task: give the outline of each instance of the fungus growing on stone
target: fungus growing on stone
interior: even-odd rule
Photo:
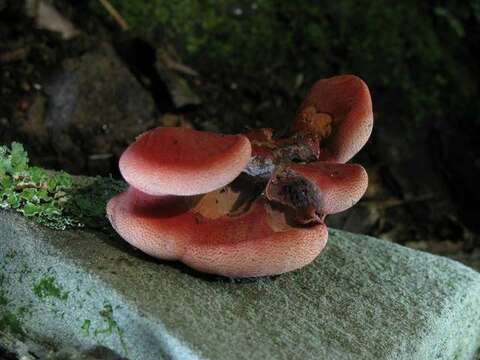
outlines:
[[[252,277],[279,274],[305,266],[317,256],[326,244],[327,232],[325,224],[317,224],[311,227],[291,226],[285,214],[260,197],[245,208],[235,213],[236,194],[228,194],[231,190],[209,194],[211,199],[199,199],[200,203],[192,204],[191,199],[180,197],[166,206],[163,198],[143,193],[131,187],[128,191],[117,196],[109,202],[107,210],[113,226],[120,235],[132,245],[155,257],[171,260],[178,260],[199,271],[233,277]],[[223,202],[218,211],[207,202],[211,200],[215,203]],[[234,195],[231,202],[224,198]]]
[[[298,133],[306,133],[319,139],[321,143],[321,149],[318,160],[343,163],[350,159],[361,149],[368,139],[371,133],[373,125],[373,117],[371,97],[367,86],[360,78],[353,75],[343,75],[317,81],[311,89],[300,107],[297,117],[293,125],[293,132]]]
[[[186,128],[163,127],[155,129],[147,132],[138,137],[136,141],[127,148],[120,158],[119,165],[122,175],[129,184],[146,193],[153,195],[193,195],[205,193],[221,187],[229,183],[240,174],[250,159],[251,153],[251,147],[247,138],[242,135],[224,135],[208,132],[202,132]]]
[[[158,128],[144,134],[124,152],[120,160],[120,171],[131,188],[108,201],[107,214],[115,230],[132,245],[150,255],[167,260],[178,260],[199,271],[233,277],[251,277],[280,274],[300,268],[311,262],[324,248],[328,235],[324,220],[326,215],[346,210],[359,200],[365,191],[368,181],[366,171],[360,165],[342,164],[363,146],[370,133],[372,125],[371,101],[365,83],[354,76],[342,76],[317,82],[302,105],[289,136],[275,140],[272,129],[258,129],[243,135],[224,135],[178,128]]]
[[[265,195],[267,199],[280,203],[295,211],[297,221],[305,224],[314,221],[319,221],[323,216],[343,211],[354,205],[365,193],[368,183],[368,177],[366,172],[360,165],[352,164],[341,164],[321,162],[314,162],[307,164],[290,164],[277,169],[266,186]]]

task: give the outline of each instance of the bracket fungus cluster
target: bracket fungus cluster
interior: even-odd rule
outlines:
[[[343,211],[355,204],[365,192],[368,180],[365,170],[359,165],[345,164],[367,141],[373,125],[372,105],[367,85],[354,75],[343,75],[318,81],[312,88],[299,110],[290,132],[286,137],[275,139],[271,129],[259,129],[243,135],[225,135],[182,128],[158,128],[141,135],[121,156],[119,166],[123,176],[130,186],[128,190],[112,198],[107,205],[107,213],[113,227],[126,241],[149,255],[166,260],[178,260],[199,271],[233,277],[253,277],[279,274],[300,268],[310,263],[322,250],[326,244],[328,234],[324,221],[326,215]]]

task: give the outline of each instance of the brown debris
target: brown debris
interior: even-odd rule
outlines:
[[[332,131],[333,117],[329,114],[321,112],[317,112],[314,106],[309,106],[301,110],[299,114],[297,119],[295,123],[295,131],[300,132],[306,133],[314,136],[320,140],[324,139],[330,135]]]
[[[265,193],[266,198],[270,201],[278,203],[293,210],[295,215],[295,220],[302,224],[319,223],[321,220],[321,214],[318,213],[321,206],[321,195],[318,188],[310,182],[292,171],[281,169],[274,174],[270,180],[266,188]]]
[[[17,49],[0,53],[0,63],[7,63],[19,61],[24,60],[27,56],[29,52],[29,48],[19,48]]]

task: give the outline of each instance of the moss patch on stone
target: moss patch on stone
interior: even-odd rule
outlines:
[[[64,213],[87,228],[99,230],[106,232],[110,232],[111,227],[106,217],[106,202],[116,194],[126,189],[126,184],[122,181],[111,178],[98,177],[92,178],[80,178],[74,178],[74,185],[69,193],[70,197],[68,202],[65,204]]]
[[[114,320],[113,315],[113,309],[112,305],[107,303],[99,312],[100,317],[101,317],[105,324],[105,327],[95,329],[93,333],[95,337],[101,334],[117,334],[119,340],[124,354],[126,356],[128,356],[128,349],[124,338],[124,334],[123,330],[119,327],[118,323]],[[82,326],[82,330],[84,329],[85,321]],[[88,322],[88,326],[90,325]]]
[[[5,330],[9,331],[11,334],[23,337],[25,336],[25,332],[22,325],[22,322],[18,314],[7,311],[2,311],[3,314],[0,314],[0,330],[4,331]]]
[[[45,225],[53,228],[64,229],[68,226],[79,225],[73,219],[63,214],[64,205],[68,200],[67,192],[72,188],[72,178],[67,174],[62,172],[58,173],[50,173],[40,168],[29,165],[29,160],[28,155],[21,144],[13,142],[10,147],[6,146],[0,146],[0,208],[6,209],[8,208],[13,209],[23,214],[24,216],[32,218]]]
[[[5,280],[5,276],[2,274],[0,274],[0,331],[6,331],[21,338],[25,337],[25,331],[23,325],[23,319],[24,315],[29,311],[25,306],[21,306],[13,310],[9,309],[7,306],[13,302],[8,297],[3,289],[3,284]]]
[[[67,228],[87,226],[91,228],[108,229],[105,217],[105,206],[108,199],[125,188],[124,183],[110,178],[91,178],[73,177],[66,173],[49,171],[30,165],[28,155],[21,143],[14,143],[10,146],[0,146],[0,208],[15,210],[43,225],[56,230],[63,230]]]
[[[85,319],[82,324],[81,329],[83,333],[87,336],[91,334],[90,333],[91,320],[87,319]]]
[[[55,278],[50,275],[46,275],[36,283],[33,287],[33,293],[40,298],[53,297],[64,301],[68,299],[68,292],[64,291],[62,287],[56,283]]]

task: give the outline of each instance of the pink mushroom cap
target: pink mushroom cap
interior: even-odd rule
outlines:
[[[120,158],[119,165],[122,175],[128,183],[145,193],[153,195],[193,195],[205,193],[222,187],[230,182],[240,174],[250,160],[251,154],[251,146],[249,141],[244,135],[223,135],[210,132],[203,132],[186,128],[170,127],[160,127],[147,132],[142,135],[132,144],[125,151]]]
[[[341,75],[317,81],[311,89],[300,107],[298,115],[293,127],[293,131],[311,130],[315,131],[325,131],[325,126],[331,127],[324,139],[318,160],[332,162],[345,163],[355,155],[366,143],[371,133],[373,125],[373,114],[371,96],[368,88],[364,81],[355,75]],[[312,108],[319,115],[318,120],[323,126],[315,125],[315,116],[310,114]],[[332,119],[330,124],[326,118]]]
[[[326,215],[344,211],[356,203],[367,190],[368,176],[362,166],[345,163],[359,151],[369,138],[373,123],[372,104],[368,88],[360,78],[352,75],[344,75],[318,81],[312,88],[301,106],[290,138],[275,140],[271,129],[259,129],[244,135],[223,135],[184,128],[158,128],[141,135],[120,157],[120,171],[130,186],[128,190],[112,198],[107,205],[107,214],[112,225],[122,238],[147,254],[164,260],[178,260],[199,271],[231,277],[253,277],[280,274],[300,268],[312,262],[325,246],[329,235],[323,222]]]
[[[279,274],[300,268],[313,261],[325,246],[328,236],[326,225],[320,224],[310,227],[291,227],[282,212],[276,211],[262,199],[255,200],[248,210],[238,215],[206,217],[193,209],[179,197],[177,203],[165,205],[165,199],[143,193],[130,186],[129,190],[116,196],[109,201],[107,208],[107,214],[116,231],[133,246],[154,257],[169,260],[178,260],[199,271],[233,277],[253,277]]]

